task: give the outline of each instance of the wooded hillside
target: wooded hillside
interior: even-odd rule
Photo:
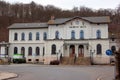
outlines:
[[[3,41],[8,41],[8,31],[7,27],[12,24],[18,22],[47,22],[53,14],[55,17],[56,18],[60,18],[79,16],[83,17],[86,16],[84,17],[91,16],[110,16],[111,20],[110,27],[109,27],[111,31],[109,32],[116,32],[115,25],[117,25],[117,28],[120,28],[120,5],[117,5],[119,6],[115,8],[117,9],[102,9],[96,10],[86,7],[83,6],[79,7],[75,7],[71,10],[64,10],[60,8],[56,7],[52,5],[50,5],[44,6],[36,3],[32,1],[31,3],[27,4],[19,3],[11,4],[4,1],[0,1],[0,42]]]

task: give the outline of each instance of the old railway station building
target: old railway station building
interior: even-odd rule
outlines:
[[[9,48],[8,52],[10,57],[12,58],[14,54],[23,54],[24,57],[26,57],[26,61],[28,62],[32,62],[36,61],[40,62],[44,62],[44,64],[48,64],[51,62],[50,61],[58,59],[59,60],[61,54],[63,58],[64,57],[75,57],[73,56],[80,57],[92,57],[94,63],[103,64],[109,64],[110,62],[110,57],[106,55],[105,51],[111,48],[110,41],[108,37],[108,23],[110,23],[110,19],[108,16],[96,17],[81,17],[63,18],[55,19],[53,15],[50,20],[48,22],[42,23],[16,23],[10,26],[9,27]]]

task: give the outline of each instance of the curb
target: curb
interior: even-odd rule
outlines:
[[[14,76],[2,79],[0,79],[1,80],[6,80],[14,78],[17,78],[18,76],[19,75],[15,73],[11,73],[15,75]],[[7,72],[10,73],[12,72]]]

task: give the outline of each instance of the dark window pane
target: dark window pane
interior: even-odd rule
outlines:
[[[25,56],[25,48],[23,46],[21,49],[21,53],[23,56],[24,58]]]
[[[14,54],[17,54],[18,52],[18,48],[16,47],[14,47]]]
[[[18,40],[18,34],[16,32],[14,35],[14,40]]]
[[[98,56],[100,54],[102,54],[102,48],[101,44],[98,44],[97,47],[97,52]]]
[[[40,36],[39,32],[37,32],[36,35],[36,40],[39,40]]]
[[[101,31],[99,30],[97,30],[96,36],[97,34],[97,39],[100,39],[101,37]]]
[[[36,47],[36,56],[40,55],[40,51],[39,47]]]
[[[32,33],[30,31],[29,36],[29,40],[32,40]]]
[[[32,47],[29,47],[28,50],[28,55],[31,56],[32,56]]]
[[[48,33],[44,32],[43,37],[44,41],[45,40],[47,39],[47,34]]]
[[[84,31],[82,29],[80,32],[80,39],[84,39]]]
[[[54,44],[50,47],[52,48],[51,51],[52,49],[51,54],[56,54],[56,45]]]
[[[21,35],[21,40],[25,40],[25,34],[23,32]]]
[[[55,38],[58,39],[59,39],[59,32],[57,30],[55,33]]]
[[[73,29],[71,32],[71,39],[75,39],[75,31]]]

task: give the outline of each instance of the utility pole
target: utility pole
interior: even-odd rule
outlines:
[[[120,80],[120,48],[118,52],[117,51],[115,55],[116,63],[115,61],[116,71],[115,80]]]

